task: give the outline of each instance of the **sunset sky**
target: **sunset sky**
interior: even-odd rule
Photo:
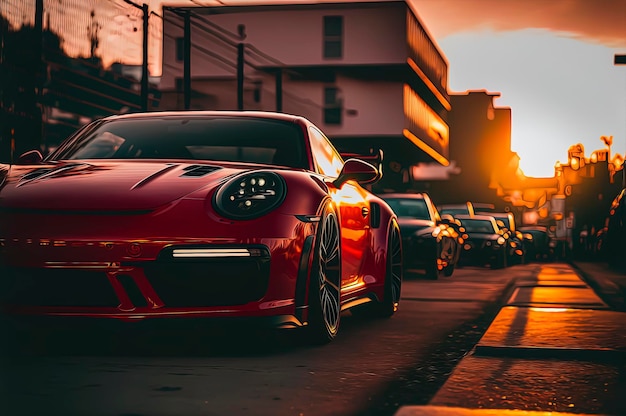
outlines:
[[[555,161],[566,162],[568,146],[583,143],[587,157],[594,150],[606,148],[599,136],[613,136],[612,153],[626,154],[626,65],[614,65],[614,54],[626,54],[626,0],[412,0],[415,9],[449,61],[449,89],[454,92],[470,89],[485,89],[502,94],[496,101],[497,105],[510,107],[512,111],[512,149],[521,157],[520,166],[527,176],[553,176]]]
[[[527,176],[553,177],[555,162],[567,162],[567,148],[578,143],[583,143],[587,157],[594,150],[606,148],[600,136],[613,136],[612,153],[626,154],[626,65],[614,65],[614,54],[626,54],[626,0],[409,0],[413,7],[449,62],[449,91],[484,90],[502,93],[495,105],[512,108],[512,150],[520,155],[520,166]],[[163,4],[173,5],[186,4],[213,6],[226,5],[293,3],[319,3],[325,1],[257,0],[165,0]],[[151,6],[158,6],[159,0],[151,0]]]

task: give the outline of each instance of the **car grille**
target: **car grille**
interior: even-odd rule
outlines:
[[[269,259],[244,259],[219,259],[196,261],[189,261],[155,262],[144,266],[144,273],[158,295],[167,307],[201,307],[239,305],[258,300],[262,298],[266,292],[269,279]]]
[[[165,307],[204,307],[241,305],[262,299],[267,291],[270,272],[270,256],[267,248],[253,248],[249,257],[176,258],[172,257],[172,248],[164,249],[158,260],[146,262],[129,263],[125,265],[130,273],[117,273],[116,278],[133,305],[137,307],[148,306],[146,298],[137,285],[133,276],[142,271],[148,281]],[[104,270],[88,270],[76,268],[35,268],[0,265],[0,304],[21,306],[78,307],[119,307],[120,301]]]
[[[98,307],[117,306],[120,302],[108,280],[106,273],[102,271],[93,271],[58,269],[48,269],[13,267],[3,267],[0,271],[0,297],[4,303],[16,305],[61,306],[81,306]]]

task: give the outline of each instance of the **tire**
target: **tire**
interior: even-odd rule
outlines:
[[[309,322],[306,328],[310,343],[317,345],[326,344],[335,338],[339,330],[341,310],[340,299],[341,277],[341,258],[339,222],[335,213],[328,205],[324,211],[318,227],[311,274],[310,279],[309,302]]]
[[[439,268],[439,260],[442,254],[437,253],[436,257],[432,259],[425,269],[426,278],[432,280],[436,280],[443,275],[443,270]]]
[[[446,264],[442,271],[444,276],[449,277],[453,274],[455,267],[456,262],[457,250],[456,241],[450,238],[444,238],[444,253],[442,253],[442,258]],[[445,256],[443,255],[445,252]]]
[[[378,316],[384,318],[388,318],[394,315],[398,310],[401,294],[401,290],[403,278],[403,263],[400,232],[399,226],[396,221],[392,221],[389,231],[387,249],[386,264],[385,287],[384,299],[378,305]]]

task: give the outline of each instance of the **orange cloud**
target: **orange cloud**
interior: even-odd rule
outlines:
[[[433,36],[438,39],[460,32],[481,30],[512,31],[528,28],[546,29],[557,32],[563,32],[572,37],[583,39],[610,47],[626,47],[626,1],[622,0],[505,0],[409,0],[414,9]]]

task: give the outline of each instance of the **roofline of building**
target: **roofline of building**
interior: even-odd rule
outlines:
[[[251,3],[240,5],[192,6],[172,6],[164,2],[163,8],[171,10],[192,11],[202,14],[224,14],[262,11],[291,10],[341,9],[348,9],[368,7],[378,7],[392,4],[395,5],[401,4],[410,7],[407,0],[371,0],[349,1],[320,1],[311,0],[310,3],[299,2],[271,4],[261,1],[257,4]]]

